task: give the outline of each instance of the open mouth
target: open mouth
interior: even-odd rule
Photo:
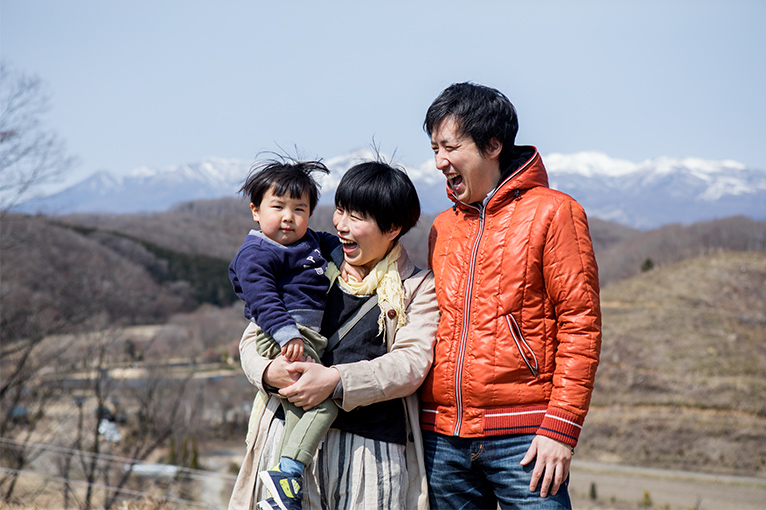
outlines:
[[[458,187],[463,183],[463,179],[462,176],[456,174],[447,178],[447,184],[448,186],[451,190],[456,192]]]
[[[340,240],[344,253],[350,253],[357,249],[357,243],[348,240],[342,239],[340,239]]]

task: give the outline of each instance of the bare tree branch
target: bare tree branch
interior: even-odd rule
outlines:
[[[49,110],[49,97],[41,80],[35,76],[25,74],[12,68],[8,63],[3,61],[0,65],[0,219],[14,206],[30,196],[31,190],[69,169],[75,162],[75,158],[67,155],[65,145],[55,132],[44,129],[41,118]]]

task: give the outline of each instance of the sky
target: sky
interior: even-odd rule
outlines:
[[[60,183],[70,183],[100,170],[121,174],[142,166],[158,168],[197,162],[207,157],[253,160],[265,151],[286,152],[292,156],[329,159],[373,144],[403,165],[420,165],[432,157],[429,140],[421,128],[429,103],[450,83],[472,81],[502,90],[518,108],[520,128],[516,143],[536,145],[542,154],[595,151],[633,162],[664,156],[732,160],[766,171],[766,2],[758,0],[535,1],[338,1],[132,0],[123,2],[96,0],[0,0],[0,56],[14,67],[44,80],[52,102],[44,124],[58,133],[79,162]]]

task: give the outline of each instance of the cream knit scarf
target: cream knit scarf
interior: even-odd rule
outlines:
[[[326,274],[332,284],[336,279],[341,288],[354,295],[370,295],[376,291],[380,303],[388,302],[397,313],[397,330],[407,322],[404,307],[404,292],[401,278],[399,274],[397,261],[403,249],[398,241],[394,247],[385,258],[381,260],[361,282],[349,274],[348,281],[338,277],[341,272],[333,262],[328,263]],[[378,319],[379,334],[383,332],[385,325],[385,315],[381,306],[381,313]]]

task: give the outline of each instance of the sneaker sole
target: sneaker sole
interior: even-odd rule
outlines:
[[[281,502],[281,498],[279,496],[279,492],[272,479],[265,470],[259,474],[259,476],[264,485],[271,496],[275,501],[281,510],[288,510],[286,506]]]

